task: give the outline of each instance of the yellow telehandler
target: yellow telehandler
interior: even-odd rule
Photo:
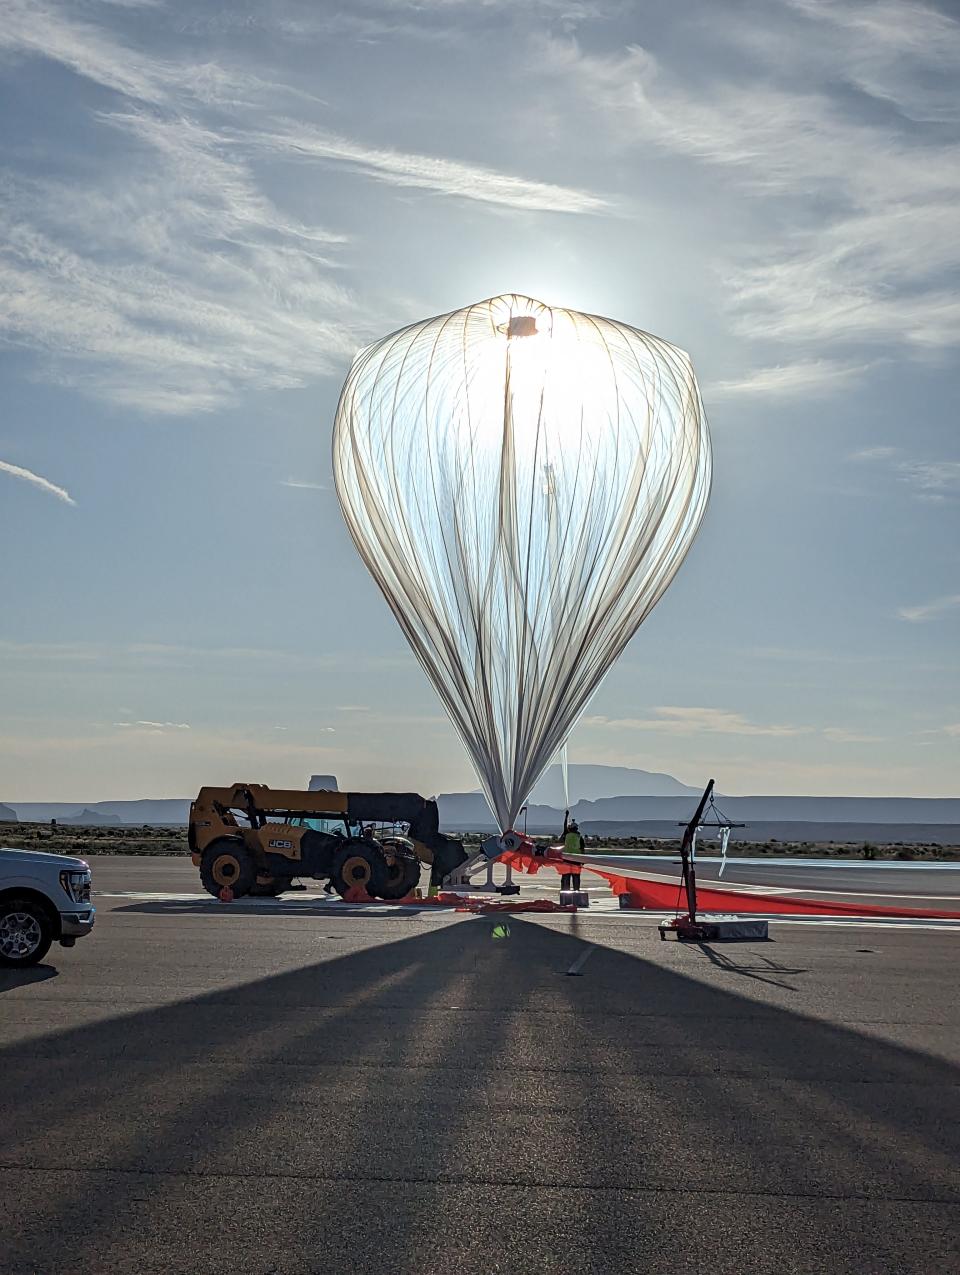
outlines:
[[[468,859],[460,841],[440,833],[437,803],[412,793],[356,793],[272,789],[260,784],[239,783],[225,787],[203,787],[189,809],[188,844],[204,888],[215,897],[228,888],[236,898],[245,895],[275,896],[289,888],[295,878],[308,877],[327,882],[342,896],[359,885],[375,898],[403,898],[418,884],[422,862],[431,866],[431,883],[436,885]],[[375,825],[406,825],[406,833],[377,833]]]

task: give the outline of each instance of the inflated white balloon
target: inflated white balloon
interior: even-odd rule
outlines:
[[[402,329],[362,351],[354,361],[340,398],[332,443],[336,490],[351,536],[462,737],[501,829],[508,828],[611,665],[671,582],[700,527],[711,482],[711,447],[698,387],[688,354],[658,338],[611,320],[545,305],[524,296],[503,295]]]

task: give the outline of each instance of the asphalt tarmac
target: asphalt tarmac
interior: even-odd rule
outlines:
[[[440,1273],[793,1272],[887,1273],[958,1269],[960,1222],[960,1046],[955,991],[960,932],[943,927],[771,923],[769,943],[688,946],[658,941],[654,917],[610,911],[533,918],[490,916],[399,910],[361,913],[300,896],[243,907],[198,898],[196,876],[182,860],[95,860],[98,920],[94,935],[30,973],[0,973],[0,1272],[23,1272]]]
[[[876,904],[899,901],[900,906],[960,908],[960,862],[937,866],[887,861],[773,861],[766,859],[729,859],[720,876],[721,862],[709,857],[697,857],[697,877],[702,883],[749,884],[787,890],[807,896],[824,894]],[[187,856],[92,856],[95,889],[103,891],[201,892],[198,874]],[[679,858],[660,856],[619,856],[609,859],[611,870],[621,872],[633,868],[642,875],[679,881]],[[553,869],[544,869],[535,877],[517,876],[526,893],[556,895],[559,882]],[[583,882],[598,899],[610,894],[600,877],[586,872]]]

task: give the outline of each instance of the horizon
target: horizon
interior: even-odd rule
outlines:
[[[745,800],[755,798],[808,798],[814,800],[824,799],[928,801],[960,800],[960,796],[953,793],[935,793],[917,797],[910,794],[892,792],[883,794],[845,793],[726,792],[716,789],[716,799]],[[81,807],[122,802],[191,801],[194,793],[128,797],[87,797],[81,798],[59,797],[18,798],[0,795],[0,805],[16,809],[17,805],[65,805]],[[647,797],[642,794],[615,794],[608,798],[580,798],[571,790],[571,809],[581,801],[628,799],[681,800],[694,795],[678,793]],[[456,796],[483,796],[482,788],[477,786],[456,790],[440,790],[423,795],[436,798]],[[531,799],[529,804],[559,810],[563,808],[546,801],[535,801]],[[355,786],[340,783],[337,791],[362,791]],[[569,762],[571,769],[576,765],[593,766],[597,763]],[[650,772],[628,767],[640,773],[662,775],[666,772]],[[664,775],[682,784],[688,782],[673,775]],[[233,782],[255,782],[235,777]],[[693,790],[696,784],[688,784]]]
[[[329,438],[341,385],[358,348],[400,326],[508,291],[638,326],[691,352],[711,426],[716,476],[703,530],[675,581],[607,676],[570,737],[571,759],[715,780],[730,795],[942,797],[957,793],[960,756],[960,463],[955,424],[960,307],[956,301],[960,21],[936,4],[911,5],[909,42],[896,6],[798,0],[685,1],[641,18],[622,0],[462,3],[458,0],[360,0],[343,13],[295,0],[231,9],[183,0],[10,1],[0,33],[5,204],[0,211],[0,367],[7,410],[0,431],[0,703],[0,786],[22,802],[157,800],[246,775],[273,787],[298,786],[311,771],[331,771],[350,790],[473,791],[475,780],[466,752],[349,539],[332,487]]]

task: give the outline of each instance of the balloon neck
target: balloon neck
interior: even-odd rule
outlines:
[[[484,841],[481,847],[485,856],[489,859],[495,859],[506,853],[512,853],[520,851],[528,853],[533,849],[533,843],[522,834],[512,829],[507,829],[498,836],[493,836]]]

